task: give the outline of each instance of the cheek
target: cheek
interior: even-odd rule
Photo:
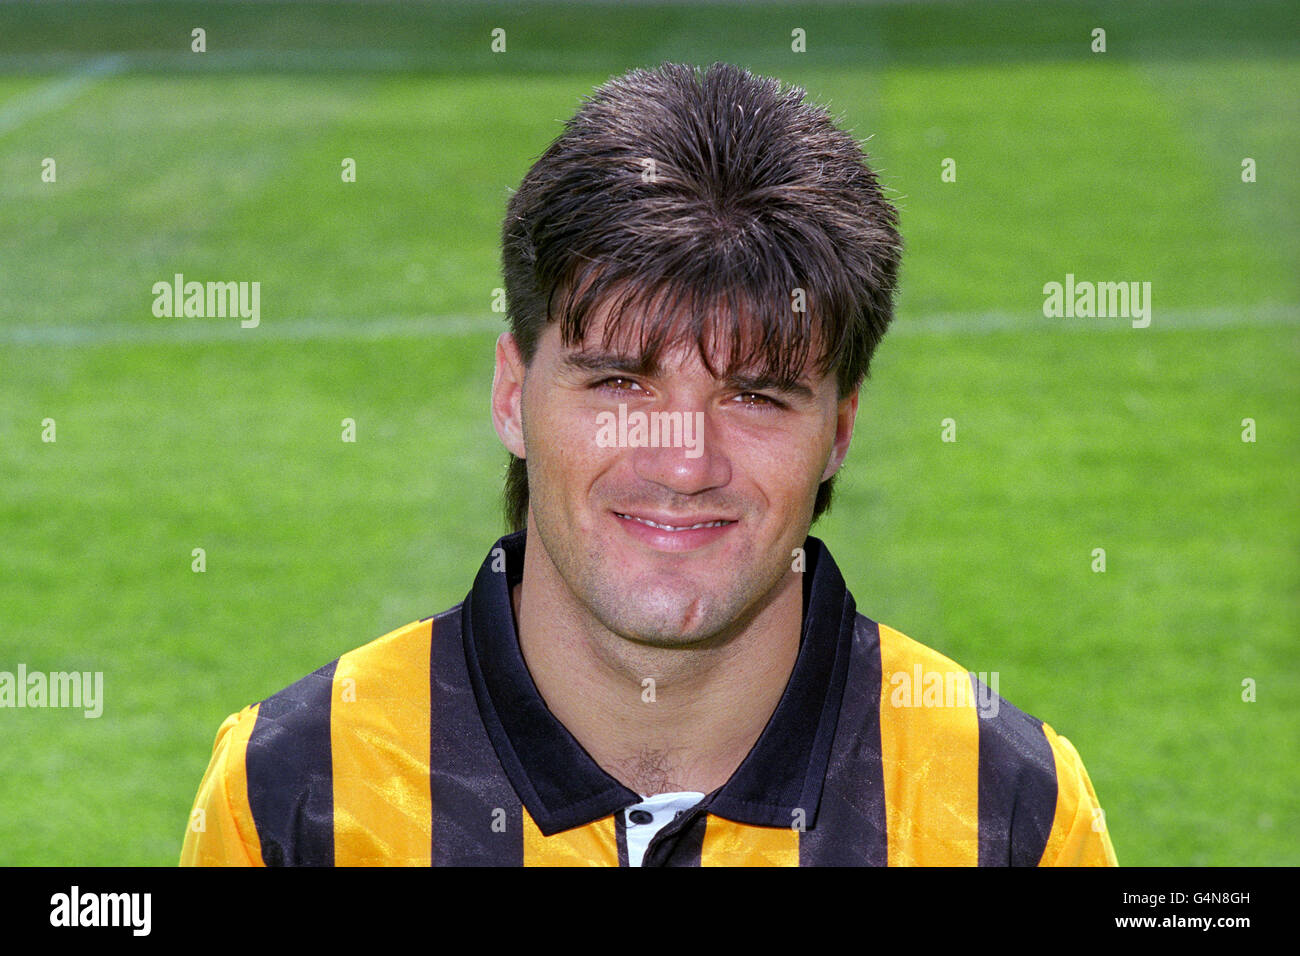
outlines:
[[[553,497],[584,496],[597,476],[609,467],[618,450],[598,447],[596,440],[598,429],[595,410],[583,407],[576,408],[553,402],[532,405],[524,417],[524,432],[532,471],[547,485]]]
[[[732,459],[771,503],[808,496],[819,485],[834,436],[810,426],[785,430],[758,431],[752,430],[730,436],[730,452]]]

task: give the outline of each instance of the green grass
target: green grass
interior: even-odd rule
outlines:
[[[835,508],[814,530],[829,543],[863,610],[979,671],[999,671],[1001,693],[1076,743],[1102,800],[1122,864],[1297,864],[1300,701],[1300,542],[1297,409],[1300,323],[1295,31],[1280,5],[908,4],[786,12],[784,8],[552,7],[58,4],[0,9],[0,203],[0,669],[104,670],[107,705],[98,721],[63,711],[0,711],[0,864],[171,864],[220,719],[386,630],[457,603],[500,526],[497,498],[504,456],[488,420],[499,227],[507,196],[583,95],[612,72],[669,58],[734,60],[804,84],[861,135],[900,207],[907,248],[898,322],[878,352]],[[174,274],[262,282],[262,327],[152,317],[150,286]],[[1153,282],[1153,325],[1043,319],[1041,287],[1065,276]],[[5,115],[88,58],[126,51],[123,69],[5,132]],[[210,54],[187,54],[189,27],[207,22]],[[1087,53],[1091,26],[1106,26],[1111,53]],[[508,29],[510,53],[487,53],[490,26]],[[809,53],[789,54],[791,27],[808,29]],[[1257,159],[1258,183],[1240,182],[1241,157]],[[58,183],[39,182],[43,157],[57,158]],[[358,182],[340,182],[342,157],[358,160]],[[939,182],[944,157],[957,159],[957,183]],[[341,419],[357,420],[357,443],[340,442]],[[58,442],[39,441],[43,418],[57,420]],[[958,442],[940,442],[942,419],[957,421]],[[1245,417],[1257,420],[1258,442],[1240,441]],[[1241,701],[1242,679],[1257,681],[1258,702]],[[206,549],[207,572],[190,572],[195,547]],[[1106,548],[1107,572],[1091,572],[1096,547]]]

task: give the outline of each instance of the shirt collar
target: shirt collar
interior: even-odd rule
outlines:
[[[544,836],[593,822],[643,799],[604,771],[546,706],[528,671],[517,640],[510,589],[522,579],[526,532],[520,531],[497,540],[480,569],[461,615],[463,641],[480,714],[509,780]],[[703,801],[709,813],[742,823],[768,827],[814,826],[846,679],[856,608],[834,561],[822,541],[810,536],[805,541],[804,613],[801,643],[792,674],[771,718],[758,740],[728,781]]]

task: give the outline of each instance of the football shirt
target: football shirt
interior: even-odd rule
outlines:
[[[1093,786],[1073,745],[1049,726],[1008,704],[982,680],[933,650],[860,614],[829,552],[817,538],[807,538],[802,641],[787,686],[758,741],[728,781],[710,794],[671,795],[651,804],[604,771],[547,708],[527,670],[516,635],[509,590],[522,576],[525,532],[500,538],[482,565],[465,602],[443,613],[405,626],[343,656],[222,723],[180,859],[185,865],[635,865],[656,866],[777,865],[1116,865]],[[630,821],[637,809],[653,818],[646,825]],[[671,819],[656,819],[662,802],[669,804]]]

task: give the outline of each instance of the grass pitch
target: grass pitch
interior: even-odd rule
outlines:
[[[880,4],[863,7],[499,6],[57,3],[0,10],[0,669],[103,671],[105,714],[0,709],[0,864],[172,864],[221,718],[381,633],[459,602],[501,525],[497,498],[505,458],[488,421],[499,228],[508,194],[585,94],[616,71],[660,62],[729,60],[804,85],[860,135],[900,209],[907,246],[897,322],[876,357],[835,508],[813,531],[831,545],[862,610],[978,671],[998,671],[1002,695],[1072,739],[1086,761],[1122,864],[1300,864],[1296,755],[1300,722],[1300,482],[1297,478],[1300,317],[1295,25],[1284,4]],[[180,272],[193,279],[260,280],[262,323],[154,318],[150,288]],[[1044,319],[1042,286],[1069,274],[1088,280],[1152,282],[1152,326],[1135,330],[1126,319]],[[207,29],[207,53],[190,52],[192,27]],[[504,55],[488,49],[494,27],[508,31]],[[1107,29],[1107,53],[1089,50],[1096,26]],[[357,182],[341,182],[342,158],[357,160]],[[806,30],[807,53],[790,52],[793,28]],[[357,442],[340,442],[342,419],[356,420]],[[943,159],[956,159],[956,182],[940,181]],[[192,549],[205,549],[206,572],[192,573]],[[41,181],[44,158],[56,160],[56,182]],[[41,441],[44,419],[54,419],[58,441]],[[949,417],[958,441],[939,440]]]

